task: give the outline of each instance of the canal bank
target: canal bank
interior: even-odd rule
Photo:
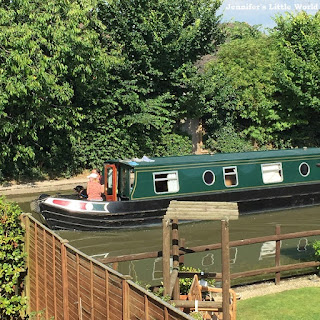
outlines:
[[[78,185],[82,185],[86,186],[88,172],[83,172],[85,173],[66,179],[59,179],[47,180],[24,183],[19,184],[15,182],[6,183],[0,186],[0,195],[21,195],[37,193],[53,192],[57,190],[62,191],[67,190],[71,190]]]

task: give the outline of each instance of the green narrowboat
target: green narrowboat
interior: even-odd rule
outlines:
[[[51,228],[58,229],[98,230],[133,227],[160,222],[171,200],[218,201],[227,201],[238,202],[240,214],[250,212],[256,209],[268,210],[282,206],[313,204],[319,199],[320,175],[320,148],[303,148],[301,149],[275,150],[237,153],[229,153],[150,158],[106,161],[103,172],[104,179],[105,201],[99,202],[59,197],[42,197],[39,201],[39,210]]]

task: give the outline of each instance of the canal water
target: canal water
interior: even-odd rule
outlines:
[[[91,232],[61,231],[57,232],[61,237],[68,240],[70,244],[91,257],[104,257],[156,251],[162,250],[162,226],[154,226],[147,228],[110,231],[106,232]],[[262,213],[240,216],[238,220],[230,221],[230,241],[271,235],[275,234],[275,227],[278,223],[281,227],[281,233],[297,232],[320,229],[320,206],[313,206],[301,208],[269,212],[264,212],[262,207]],[[264,243],[230,249],[231,273],[270,267],[274,266],[275,242],[266,242]],[[179,237],[185,239],[186,247],[213,244],[221,241],[221,223],[217,221],[203,221],[179,224]],[[162,282],[162,263],[161,258],[119,263],[118,272],[130,275],[137,283],[156,285]],[[320,237],[311,237],[307,238],[295,239],[281,241],[281,265],[311,260],[313,255],[312,242]],[[216,250],[185,255],[185,265],[196,268],[205,272],[221,272],[221,250]],[[30,202],[40,194],[31,194],[17,197],[7,195],[7,199],[18,202],[24,212],[30,212]],[[37,218],[42,219],[34,213]]]

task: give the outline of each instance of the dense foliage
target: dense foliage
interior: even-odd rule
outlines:
[[[225,28],[230,40],[221,46],[215,58],[207,64],[203,77],[206,84],[204,93],[206,102],[204,112],[205,126],[208,133],[207,147],[225,152],[250,150],[255,146],[263,146],[275,140],[275,135],[282,127],[281,120],[277,113],[277,102],[274,98],[276,87],[273,71],[277,54],[271,39],[254,27],[250,28],[245,24],[238,23]],[[236,29],[238,36],[234,35]]]
[[[102,48],[100,44],[100,24],[88,1],[18,1],[2,1],[0,5],[0,19],[2,27],[0,34],[1,49],[0,54],[1,67],[0,78],[0,121],[2,129],[0,133],[0,154],[2,174],[8,178],[19,178],[19,174],[35,175],[50,171],[69,174],[78,166],[79,155],[80,123],[85,121],[84,108],[99,103],[100,98],[99,91],[108,81],[108,72],[118,64],[117,52],[111,46]]]
[[[206,146],[211,149],[223,152],[249,150],[253,148],[269,148],[305,146],[318,146],[320,141],[317,128],[319,117],[319,67],[319,53],[320,43],[317,34],[320,30],[320,14],[312,16],[302,12],[296,15],[281,16],[276,19],[277,25],[269,36],[259,31],[258,25],[251,27],[244,23],[229,24],[224,27],[228,39],[219,49],[217,53],[205,66],[201,81],[205,82],[204,89],[204,110],[203,117],[207,134]]]
[[[25,257],[23,244],[24,238],[24,231],[21,225],[19,217],[21,213],[21,210],[18,205],[7,201],[2,197],[0,197],[0,217],[1,221],[0,228],[0,243],[1,247],[0,256],[0,318],[3,320],[17,320],[22,318],[26,307],[26,299],[20,296],[21,291],[22,277],[25,267]]]
[[[320,240],[317,240],[312,243],[312,247],[314,250],[315,259],[319,261],[320,259]],[[319,267],[318,268],[319,270]]]
[[[180,0],[112,0],[108,1],[92,0],[47,0],[5,0],[0,3],[0,165],[0,180],[40,178],[51,176],[69,176],[91,166],[100,166],[105,159],[114,158],[188,154],[192,149],[191,137],[181,131],[180,122],[186,118],[202,118],[206,134],[206,147],[215,152],[241,151],[254,149],[319,145],[318,123],[320,103],[319,81],[320,15],[309,16],[305,12],[276,18],[277,26],[267,35],[260,31],[258,26],[250,26],[244,23],[221,24],[217,13],[221,0],[184,1]]]
[[[221,47],[218,53],[218,63],[214,64],[211,73],[214,71],[215,76],[219,75],[219,68],[223,68],[223,73],[226,73],[229,84],[236,93],[236,99],[233,100],[233,117],[239,131],[245,136],[259,143],[272,140],[272,134],[277,128],[280,120],[275,111],[275,104],[272,98],[275,91],[275,85],[272,74],[272,67],[275,62],[275,54],[270,39],[262,35],[259,37],[252,37],[234,40],[227,44]],[[216,84],[219,86],[224,82],[220,81]]]
[[[15,178],[21,180],[25,174],[37,178],[44,174],[55,175],[69,175],[88,166],[97,165],[107,158],[112,158],[146,154],[151,155],[180,154],[192,152],[190,138],[177,130],[177,122],[195,108],[197,98],[192,79],[196,73],[193,63],[198,57],[210,51],[220,40],[216,11],[220,3],[209,0],[195,2],[175,1],[117,1],[101,2],[82,0],[66,1],[15,0],[0,2],[1,41],[0,60],[0,121],[2,129],[0,133],[0,174],[6,179]]]
[[[122,47],[127,67],[127,74],[121,79],[127,84],[120,104],[114,109],[115,115],[119,119],[122,129],[128,136],[125,142],[121,139],[117,139],[117,144],[124,143],[130,154],[166,155],[173,154],[177,155],[191,152],[190,138],[186,137],[180,133],[176,125],[183,118],[194,113],[198,108],[198,92],[193,83],[193,79],[196,75],[195,61],[204,54],[211,52],[221,40],[221,33],[218,27],[218,19],[215,13],[220,4],[211,0],[189,1],[175,0],[148,1],[140,0],[103,1],[99,6],[99,17],[105,25],[109,35]]]
[[[319,36],[320,28],[320,11],[313,16],[302,12],[294,16],[281,16],[276,19],[277,25],[273,34],[279,56],[279,62],[275,68],[277,81],[277,87],[278,91],[277,98],[280,103],[280,111],[283,118],[286,118],[288,130],[285,133],[285,138],[292,140],[293,144],[303,144],[309,146],[319,145],[319,134],[318,125],[320,118],[320,40]]]

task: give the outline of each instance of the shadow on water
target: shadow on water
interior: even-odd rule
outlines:
[[[114,256],[162,250],[162,230],[161,225],[147,228],[102,232],[58,231],[59,236],[68,240],[70,244],[90,256],[97,257]],[[281,233],[286,233],[320,229],[320,205],[310,207],[268,212],[262,212],[258,214],[244,215],[240,216],[238,220],[230,221],[230,240],[237,240],[271,235],[275,234],[275,228],[277,224],[281,225]],[[230,248],[231,273],[274,266],[274,257],[275,249],[274,242],[234,248]],[[179,224],[179,237],[185,239],[186,247],[217,243],[221,241],[221,225],[219,221],[202,221]],[[119,271],[132,276],[134,280],[143,283],[157,284],[161,281],[162,269],[162,263],[160,258],[122,263],[119,264]],[[304,261],[310,259],[312,252],[311,243],[316,239],[311,237],[307,239],[294,239],[281,241],[281,264],[294,263],[294,261]],[[191,254],[185,256],[185,264],[196,267],[204,271],[221,272],[221,254],[219,250]],[[31,195],[20,197],[6,197],[10,200],[18,202],[24,212],[30,212],[30,202],[39,195]]]

